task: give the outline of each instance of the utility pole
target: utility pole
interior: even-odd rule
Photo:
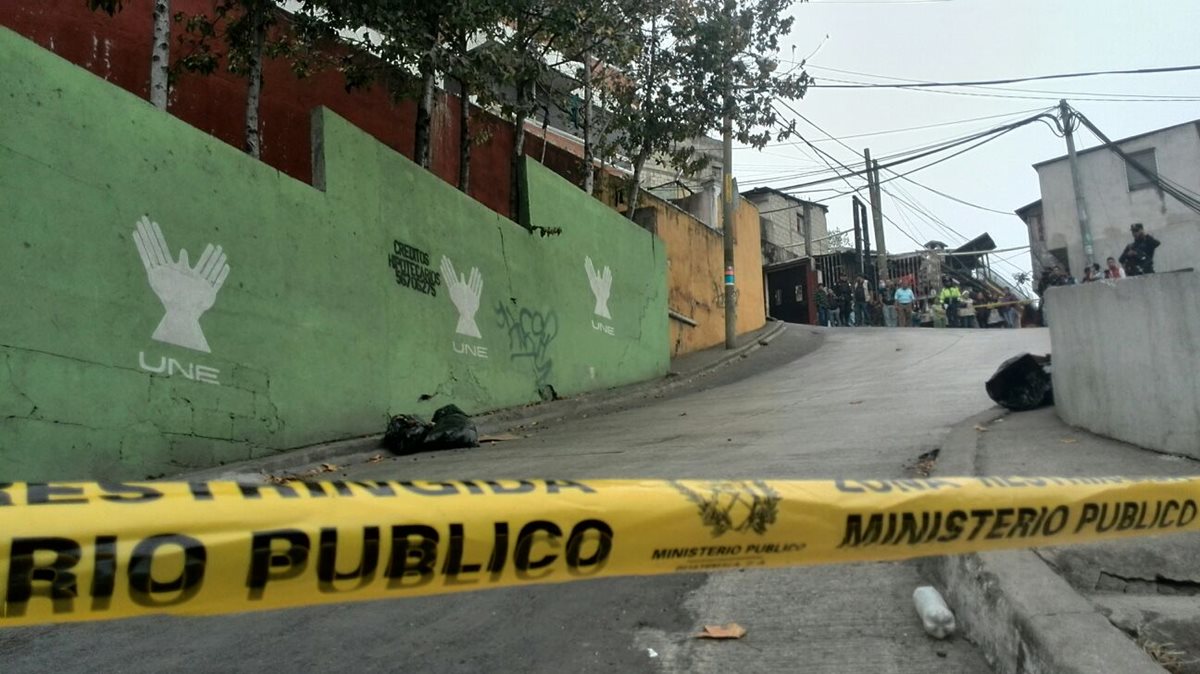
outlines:
[[[860,218],[859,198],[855,195],[852,199],[853,222],[854,234],[854,242],[856,263],[861,271],[863,254],[862,239],[862,232],[865,228],[867,223]]]
[[[877,264],[878,272],[883,280],[890,279],[885,241],[879,182],[879,171],[878,162],[872,161],[869,148],[864,150],[864,156],[869,185],[869,190],[877,247],[878,245]]]
[[[734,257],[734,230],[735,208],[734,180],[732,170],[732,147],[734,99],[733,94],[732,69],[728,62],[733,58],[733,54],[727,54],[724,66],[724,115],[722,131],[723,191],[723,236],[725,269],[724,284],[725,314],[725,346],[728,351],[736,347],[736,324],[737,320]],[[725,0],[726,25],[728,30],[733,31],[733,15],[737,0]]]
[[[1073,116],[1066,100],[1062,98],[1059,105],[1061,123],[1063,128],[1067,146],[1069,163],[1075,197],[1075,204],[1081,232],[1081,237],[1086,264],[1090,267],[1095,261],[1094,251],[1089,219],[1081,183],[1081,179],[1072,129]]]
[[[811,260],[814,256],[812,250],[812,232],[811,221],[812,205],[806,201],[802,203],[803,215],[803,229],[805,257]]]
[[[870,245],[871,240],[870,233],[870,228],[864,226],[863,231],[863,255],[860,259],[860,265],[864,277],[871,280],[873,289],[877,284],[877,276],[868,273],[870,258]],[[868,222],[867,213],[865,205],[859,202],[858,207],[861,212],[861,220],[864,224]]]

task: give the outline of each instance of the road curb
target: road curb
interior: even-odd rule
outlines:
[[[615,411],[637,400],[655,396],[659,397],[685,386],[761,349],[786,331],[787,323],[774,321],[765,331],[749,336],[747,343],[730,351],[718,360],[691,371],[622,387],[583,394],[572,398],[500,410],[474,417],[480,436],[499,433],[518,426],[527,427],[584,415],[590,416]],[[383,433],[369,435],[289,450],[270,456],[187,473],[163,479],[214,480],[218,479],[261,480],[266,473],[296,473],[317,467],[322,463],[350,463],[382,452],[379,446]]]
[[[943,589],[961,627],[981,649],[996,672],[1018,674],[1048,672],[1068,674],[1093,674],[1097,672],[1121,672],[1125,674],[1161,674],[1165,671],[1101,614],[1030,549],[938,557],[925,560],[923,565]],[[985,427],[1007,413],[1003,409],[994,408],[954,426],[938,454],[937,472],[946,475],[977,475],[979,426]]]

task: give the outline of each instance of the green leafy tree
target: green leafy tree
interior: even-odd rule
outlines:
[[[573,38],[569,38],[567,53],[579,62],[578,75],[583,91],[582,100],[571,102],[583,140],[583,188],[589,195],[594,193],[595,165],[598,149],[598,132],[602,133],[606,125],[602,119],[604,106],[596,110],[597,89],[603,99],[613,90],[620,78],[620,69],[635,60],[640,44],[638,37],[643,17],[644,2],[640,0],[598,0],[576,5],[578,28]]]
[[[229,71],[245,77],[247,81],[247,99],[244,114],[244,150],[255,158],[261,156],[261,133],[260,114],[263,83],[263,63],[265,58],[284,55],[294,48],[296,42],[283,35],[272,41],[267,40],[271,30],[278,22],[278,10],[273,0],[215,0],[211,15],[205,13],[190,15],[180,12],[175,15],[174,21],[184,25],[185,30],[181,40],[182,46],[187,48],[178,58],[173,67],[177,70],[208,75],[220,67],[223,53]]]
[[[496,30],[500,17],[500,8],[494,0],[449,0],[445,2],[412,2],[408,0],[303,0],[301,12],[305,34],[312,38],[336,38],[374,58],[344,58],[340,66],[351,88],[381,81],[396,98],[416,97],[417,116],[414,134],[414,160],[426,169],[432,165],[432,110],[439,76],[456,77],[461,85],[476,81],[478,65],[469,48],[472,37]]]
[[[566,76],[562,69],[573,63],[596,62],[598,54],[604,53],[623,38],[622,27],[629,23],[634,3],[630,0],[499,0],[502,4],[504,27],[503,34],[496,42],[494,63],[495,83],[503,113],[512,118],[515,128],[512,156],[513,194],[512,211],[516,215],[516,176],[525,148],[525,123],[539,108],[548,110],[549,105],[565,106],[568,93],[554,88]]]
[[[806,93],[811,78],[801,68],[778,72],[780,40],[790,32],[794,19],[785,15],[794,0],[689,0],[690,12],[676,15],[679,20],[673,27],[677,50],[686,67],[681,70],[681,97],[689,115],[708,131],[719,132],[727,111],[732,116],[734,138],[740,143],[760,148],[775,138],[790,136],[793,131],[790,123],[785,124],[774,108],[776,99],[797,100]]]
[[[628,157],[634,171],[627,198],[629,218],[636,212],[644,164],[652,157],[661,157],[683,174],[694,174],[710,160],[696,151],[690,140],[721,130],[727,111],[732,118],[733,133],[738,142],[760,148],[773,138],[786,138],[792,131],[792,124],[784,124],[773,107],[777,99],[795,100],[803,96],[810,78],[802,70],[777,73],[779,40],[790,31],[792,19],[783,15],[793,0],[653,0],[646,5],[649,17],[640,53],[628,71],[629,77],[617,104],[616,130],[620,137],[617,150]]]
[[[643,171],[648,160],[656,156],[667,156],[671,164],[689,172],[697,170],[705,159],[697,157],[687,141],[700,135],[707,122],[688,116],[680,86],[688,65],[677,48],[678,42],[673,26],[683,24],[691,3],[686,0],[651,0],[644,5],[644,25],[639,29],[636,54],[623,71],[623,76],[612,83],[612,100],[610,106],[610,131],[612,138],[604,153],[625,156],[631,165],[633,174],[628,186],[627,215],[632,219],[637,208]]]

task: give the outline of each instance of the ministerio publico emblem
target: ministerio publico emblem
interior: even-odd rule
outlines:
[[[710,528],[714,537],[718,537],[730,531],[739,532],[750,531],[760,535],[765,534],[768,528],[777,521],[778,505],[782,499],[778,493],[763,481],[713,481],[685,483],[671,480],[671,485],[682,495],[697,506],[699,516],[703,524]]]

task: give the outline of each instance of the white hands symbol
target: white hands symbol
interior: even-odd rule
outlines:
[[[154,340],[208,353],[210,349],[199,323],[199,318],[211,307],[230,270],[221,246],[207,245],[195,267],[190,267],[188,253],[184,248],[180,250],[178,261],[173,261],[159,224],[144,216],[138,222],[133,238],[146,271],[150,286],[162,303],[166,312],[152,336]]]
[[[608,307],[608,300],[611,292],[612,274],[609,267],[605,266],[602,273],[598,273],[589,255],[585,257],[585,268],[588,275],[591,288],[595,298],[594,314],[612,320]]]
[[[466,275],[458,276],[451,260],[443,255],[441,262],[442,275],[449,290],[449,296],[459,313],[459,318],[456,328],[457,334],[478,338],[482,338],[475,321],[475,315],[479,308],[483,282],[482,276],[477,268],[471,267],[469,282]]]

